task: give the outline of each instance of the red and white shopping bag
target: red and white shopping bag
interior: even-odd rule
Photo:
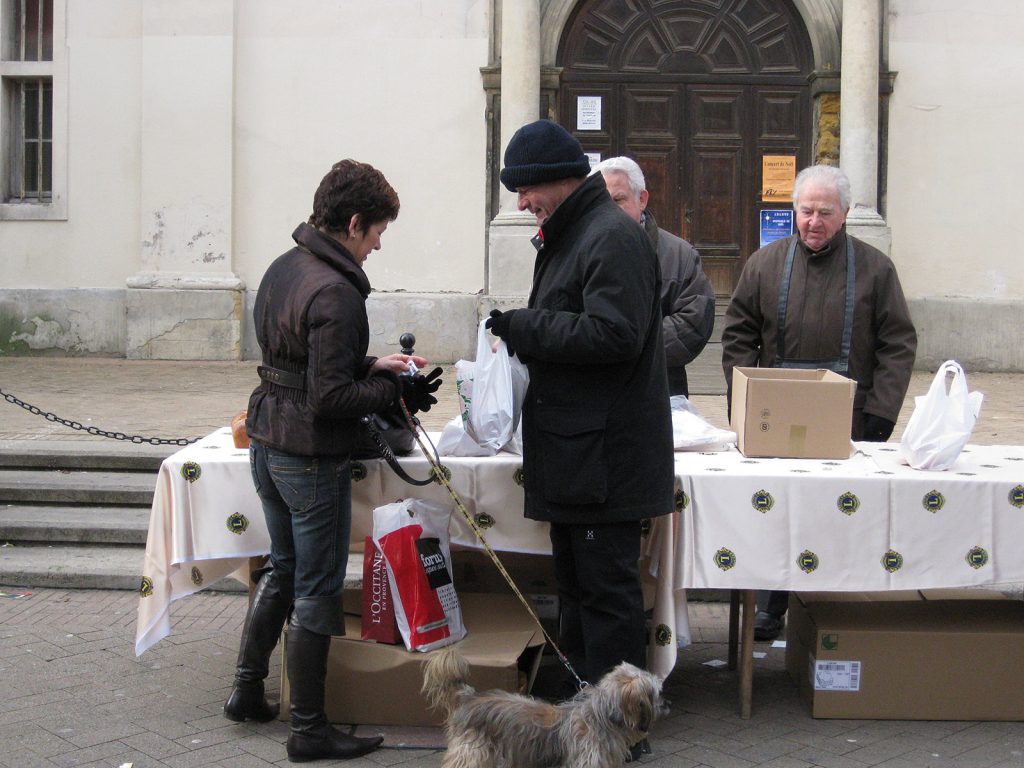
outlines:
[[[373,520],[373,540],[385,558],[397,624],[408,650],[428,651],[453,643],[463,638],[466,633],[451,571],[448,526],[452,507],[434,501],[415,499],[407,499],[374,509]]]

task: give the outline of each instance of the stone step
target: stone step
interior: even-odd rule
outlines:
[[[58,506],[15,504],[0,505],[0,540],[8,542],[43,542],[47,543],[66,542],[145,545],[148,531],[150,508],[142,506]]]
[[[139,588],[144,560],[144,547],[102,545],[64,545],[0,546],[0,588],[110,589],[135,591]],[[349,557],[344,585],[346,589],[361,589],[363,563],[361,554],[353,553]],[[247,591],[247,586],[232,578],[223,578],[206,589],[230,592]]]
[[[182,446],[158,446],[98,440],[63,441],[31,440],[0,440],[0,469],[92,469],[109,471],[118,470],[157,472],[163,459],[180,449]]]
[[[43,503],[68,503],[102,505],[138,505],[151,506],[156,482],[156,475],[149,472],[117,472],[74,470],[15,469],[0,471],[0,503],[24,502]]]
[[[137,590],[140,584],[144,558],[144,547],[103,545],[60,545],[0,546],[0,586],[26,588]],[[219,591],[245,591],[247,587],[233,579],[222,579],[208,588]]]

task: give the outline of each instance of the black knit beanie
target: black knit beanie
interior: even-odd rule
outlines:
[[[518,188],[566,178],[579,178],[587,176],[590,171],[590,163],[579,142],[561,126],[551,120],[539,120],[521,127],[514,133],[505,151],[503,168],[500,173],[500,181],[510,192],[515,192]]]

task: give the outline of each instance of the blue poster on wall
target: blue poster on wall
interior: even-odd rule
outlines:
[[[760,212],[760,248],[772,242],[793,235],[794,213],[793,209],[767,209]]]

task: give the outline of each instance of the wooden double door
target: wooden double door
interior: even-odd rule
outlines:
[[[762,202],[762,160],[765,155],[795,156],[797,169],[807,165],[811,157],[810,48],[805,29],[789,0],[592,0],[581,2],[564,31],[560,54],[562,76],[558,99],[559,120],[580,140],[585,150],[606,157],[628,154],[643,167],[650,198],[648,206],[662,227],[690,241],[700,251],[706,272],[720,297],[730,295],[746,258],[759,247],[760,211],[792,205]]]

